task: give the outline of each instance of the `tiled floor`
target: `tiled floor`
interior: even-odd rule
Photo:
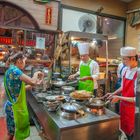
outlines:
[[[30,137],[25,140],[42,140],[40,136],[39,137],[38,132],[35,126],[31,126],[30,129],[31,133],[30,131]]]

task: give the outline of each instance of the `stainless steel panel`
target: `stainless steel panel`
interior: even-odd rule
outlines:
[[[45,134],[48,140],[71,140],[69,139],[76,140],[99,140],[99,136],[100,138],[100,140],[118,140],[119,124],[119,116],[111,111],[110,110],[106,110],[106,114],[101,116],[97,116],[87,112],[87,114],[85,117],[74,120],[67,120],[58,115],[58,113],[52,112],[48,112],[48,111],[42,104],[38,104],[36,100],[32,94],[31,93],[27,93],[27,99],[29,104],[29,108],[32,113],[38,120],[38,121],[42,127]]]

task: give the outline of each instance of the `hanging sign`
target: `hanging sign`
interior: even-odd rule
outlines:
[[[41,37],[37,37],[36,40],[36,48],[41,49],[45,49],[45,38]]]
[[[11,45],[15,44],[12,42],[14,42],[12,38],[8,37],[0,37],[0,44]],[[25,45],[28,46],[35,46],[36,45],[36,41],[34,40],[26,40],[26,44]],[[19,45],[24,45],[24,44],[24,40],[20,40],[16,43]]]
[[[52,7],[48,7],[47,5],[46,10],[46,23],[47,25],[51,25],[52,23]]]
[[[9,45],[12,44],[12,38],[2,37],[0,37],[0,44],[5,44]]]

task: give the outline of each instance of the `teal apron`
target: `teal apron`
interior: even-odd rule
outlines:
[[[79,81],[78,89],[81,90],[91,91],[93,94],[94,86],[94,82],[91,80],[87,80],[85,81]],[[87,76],[91,76],[90,70],[90,66],[89,66],[92,60],[91,59],[88,63],[88,65],[81,65],[80,68],[80,78]]]
[[[12,109],[14,117],[15,127],[15,135],[14,133],[16,140],[23,140],[29,136],[30,134],[30,128],[29,117],[26,101],[26,93],[25,84],[26,83],[22,82],[19,96],[18,97],[16,102],[13,101],[11,96],[8,90],[6,83],[6,75],[4,78],[4,85],[8,95],[11,103],[12,103]]]

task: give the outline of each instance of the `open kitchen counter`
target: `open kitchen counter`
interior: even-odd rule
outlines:
[[[27,92],[27,99],[29,106],[29,111],[36,125],[40,131],[43,131],[47,140],[94,140],[106,140],[104,139],[111,140],[118,140],[119,130],[119,115],[118,115],[111,111],[107,109],[106,108],[106,113],[100,116],[95,115],[91,112],[86,111],[85,115],[81,117],[74,120],[71,120],[65,119],[61,116],[60,116],[58,112],[49,112],[46,107],[42,104],[37,102],[36,98],[35,98],[31,92]]]

